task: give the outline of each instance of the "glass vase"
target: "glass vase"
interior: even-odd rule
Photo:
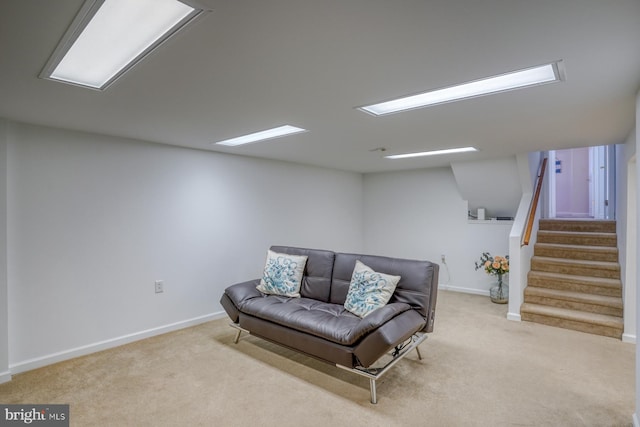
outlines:
[[[498,274],[497,276],[498,280],[496,285],[490,288],[490,298],[492,302],[500,304],[506,304],[508,301],[509,292],[508,289],[508,284],[504,283],[502,275]]]

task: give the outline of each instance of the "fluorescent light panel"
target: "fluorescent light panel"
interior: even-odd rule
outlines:
[[[393,155],[385,156],[385,158],[392,159],[399,159],[417,157],[439,155],[477,151],[477,149],[473,147],[463,147],[459,148],[447,149],[433,151],[421,152]]]
[[[496,93],[538,85],[555,82],[562,80],[558,61],[554,63],[504,74],[441,89],[358,108],[376,116],[389,114],[401,111],[419,108]]]
[[[217,142],[215,144],[230,146],[234,146],[256,142],[280,137],[297,133],[306,132],[306,130],[301,128],[289,125],[284,125],[278,127],[238,137]]]
[[[163,42],[197,16],[204,10],[194,8],[178,0],[87,0],[81,9],[43,71],[41,77],[96,89],[104,89]]]

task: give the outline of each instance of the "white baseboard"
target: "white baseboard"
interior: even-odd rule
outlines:
[[[485,296],[489,296],[489,290],[485,290],[470,288],[466,288],[448,285],[446,284],[439,284],[438,289],[446,290],[456,292],[466,293]]]
[[[11,381],[12,377],[10,370],[5,372],[0,372],[0,384],[5,383]]]
[[[127,344],[136,341],[204,323],[224,317],[226,313],[221,311],[174,323],[138,332],[91,344],[16,363],[9,365],[10,374],[15,374],[35,369],[55,363]],[[0,383],[2,378],[2,374],[0,374]]]
[[[466,293],[478,295],[485,296],[489,297],[490,295],[489,290],[483,290],[471,288],[467,288],[459,287],[443,284],[439,284],[438,287],[439,290],[445,290],[455,292]],[[521,317],[519,313],[507,313],[507,320],[517,321],[521,321]]]
[[[640,420],[637,414],[638,413],[634,413],[632,418],[633,422],[633,426],[636,427],[640,427]]]
[[[508,314],[507,312],[507,319],[513,321],[522,321],[521,316],[519,313],[513,313],[509,312]]]
[[[636,335],[628,334],[623,334],[622,337],[622,341],[628,343],[635,344],[636,342]]]

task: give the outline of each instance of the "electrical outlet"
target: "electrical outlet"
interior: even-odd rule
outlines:
[[[155,293],[163,293],[164,291],[164,284],[162,280],[156,280],[155,283]]]
[[[441,254],[441,261],[442,263],[446,263],[446,259],[445,254]]]

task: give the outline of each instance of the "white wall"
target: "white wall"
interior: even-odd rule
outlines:
[[[267,249],[272,243],[357,252],[363,249],[362,175],[357,174],[154,144],[9,122],[8,131],[9,363],[13,373],[207,319],[222,311],[218,301],[226,285],[260,276]],[[154,280],[165,280],[165,293],[154,294]]]
[[[508,238],[511,227],[510,222],[499,222],[486,224],[470,223],[467,218],[467,202],[461,198],[451,168],[435,168],[429,169],[399,172],[365,174],[364,179],[364,250],[368,253],[429,260],[440,264],[440,283],[442,287],[485,295],[495,279],[480,270],[475,271],[474,262],[479,259],[483,251],[488,251],[493,255],[508,255]],[[440,254],[446,255],[446,265],[441,263]]]
[[[524,290],[527,285],[527,275],[530,270],[530,262],[533,255],[534,247],[537,237],[538,223],[541,210],[540,199],[537,204],[528,245],[522,245],[530,211],[533,207],[534,185],[540,172],[541,162],[544,153],[537,152],[535,153],[517,155],[517,162],[520,178],[522,196],[509,237],[510,272],[509,295],[507,319],[517,321],[521,321],[520,308],[524,300]]]
[[[486,218],[501,216],[508,217],[515,217],[520,201],[522,193],[518,165],[515,155],[510,157],[493,159],[480,161],[454,162],[451,166],[461,197],[468,202],[468,209],[475,215],[479,207],[486,208]]]
[[[616,197],[616,203],[615,207],[619,256],[623,286],[624,316],[624,331],[622,339],[627,342],[636,342],[636,285],[636,265],[635,261],[636,255],[636,196],[637,190],[636,186],[635,135],[635,129],[629,136],[624,144],[615,145]]]

